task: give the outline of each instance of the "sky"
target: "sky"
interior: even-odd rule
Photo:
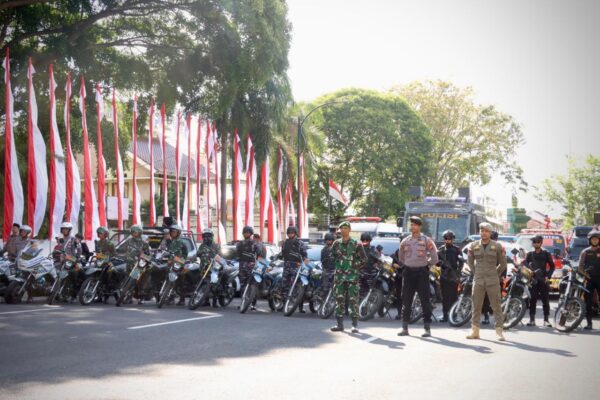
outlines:
[[[515,151],[528,183],[535,186],[553,175],[566,173],[568,155],[582,162],[587,154],[600,155],[597,123],[600,97],[600,2],[587,0],[496,0],[423,0],[415,1],[393,0],[288,0],[289,19],[293,27],[289,74],[295,101],[308,101],[329,92],[348,87],[359,87],[385,91],[397,84],[405,84],[417,80],[447,80],[460,87],[473,87],[478,103],[495,105],[500,111],[512,115],[521,125],[526,141]],[[495,199],[499,207],[510,207],[511,193],[498,176],[486,187],[472,189],[475,196],[487,195]],[[548,206],[534,197],[535,189],[519,195],[519,206],[544,212],[556,217],[560,215],[560,208]]]

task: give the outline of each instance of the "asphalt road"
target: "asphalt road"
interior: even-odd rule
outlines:
[[[236,311],[237,300],[226,309],[202,308],[194,312],[173,305],[159,311],[152,303],[118,308],[113,305],[82,306],[72,305],[46,306],[39,300],[35,304],[19,305],[0,304],[0,399],[262,399],[383,399],[404,397],[417,398],[505,399],[516,398],[538,399],[595,398],[600,390],[600,331],[585,332],[581,329],[571,334],[560,334],[549,328],[521,326],[507,333],[505,343],[495,342],[493,328],[482,329],[482,340],[469,341],[464,338],[469,329],[433,324],[433,338],[421,339],[422,325],[411,326],[411,337],[398,337],[399,323],[388,318],[361,323],[361,334],[328,332],[333,320],[324,321],[311,314],[296,314],[290,318],[269,312],[266,303],[259,303],[259,311],[243,315]]]

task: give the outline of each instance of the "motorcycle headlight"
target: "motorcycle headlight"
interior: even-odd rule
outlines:
[[[528,284],[529,280],[527,277],[523,276],[521,278],[521,282],[524,284]]]
[[[144,259],[140,259],[139,264],[140,267],[145,267],[147,265],[147,261]]]
[[[68,260],[65,264],[65,267],[69,269],[73,267],[73,262],[69,261]]]
[[[223,267],[220,263],[215,263],[213,267],[216,271],[220,271]]]
[[[577,281],[583,284],[585,279],[585,277],[580,274],[576,274],[576,277]]]
[[[182,267],[182,265],[180,264],[175,263],[173,267],[173,268],[175,271],[179,271]]]
[[[390,272],[388,272],[387,271],[383,273],[383,276],[388,279],[392,276],[388,273]]]

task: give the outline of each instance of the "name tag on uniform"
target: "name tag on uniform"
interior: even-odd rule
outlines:
[[[496,248],[493,244],[491,247],[491,250],[496,250]]]
[[[475,251],[477,250],[480,250],[480,247],[479,246],[475,246],[471,249]]]

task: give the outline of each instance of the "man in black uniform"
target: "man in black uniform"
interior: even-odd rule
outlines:
[[[458,297],[458,283],[460,280],[460,271],[462,270],[464,263],[460,248],[454,245],[455,234],[451,230],[447,230],[442,234],[445,244],[439,248],[438,253],[439,260],[438,264],[441,268],[441,274],[440,281],[443,309],[443,317],[439,322],[447,322],[450,309]]]
[[[290,226],[286,230],[287,238],[283,244],[281,254],[278,256],[284,260],[284,264],[282,280],[280,288],[280,295],[285,300],[291,287],[298,270],[298,269],[303,261],[308,264],[306,244],[298,237],[298,231],[296,227]],[[304,312],[301,307],[299,312]],[[300,306],[302,307],[302,302]]]
[[[372,236],[368,233],[362,233],[360,238],[362,245],[367,257],[365,265],[360,271],[359,284],[359,301],[365,297],[369,290],[371,281],[376,272],[376,266],[379,261],[379,254],[373,245],[371,247]]]
[[[403,285],[402,276],[402,270],[403,266],[399,260],[399,249],[393,253],[391,257],[393,261],[393,266],[396,272],[394,278],[394,292],[396,300],[396,307],[398,312],[394,320],[402,320],[402,283]]]
[[[323,296],[326,296],[332,286],[335,272],[335,261],[332,254],[332,247],[335,237],[332,233],[327,233],[324,237],[325,245],[321,251],[321,263],[323,271],[322,280],[322,290]]]
[[[239,263],[239,279],[242,292],[245,290],[245,287],[249,282],[256,260],[264,258],[261,250],[262,246],[255,241],[253,237],[253,228],[249,226],[245,226],[242,231],[242,233],[244,240],[239,242],[236,247]],[[250,309],[255,311],[256,297]]]
[[[600,231],[596,230],[592,230],[588,235],[590,247],[583,250],[580,256],[579,263],[579,268],[586,272],[590,276],[586,288],[590,292],[585,294],[586,308],[586,314],[587,324],[584,329],[591,330],[592,328],[593,304],[594,289],[600,293]]]
[[[530,320],[527,325],[530,326],[535,326],[535,320],[536,308],[538,299],[542,299],[544,318],[544,326],[551,327],[549,320],[550,307],[549,302],[549,287],[548,282],[552,275],[555,269],[555,265],[552,256],[549,252],[542,248],[543,237],[540,234],[531,239],[534,249],[533,251],[528,252],[524,261],[524,265],[529,268],[534,272],[531,289],[530,312]],[[547,265],[551,268],[547,272]]]

